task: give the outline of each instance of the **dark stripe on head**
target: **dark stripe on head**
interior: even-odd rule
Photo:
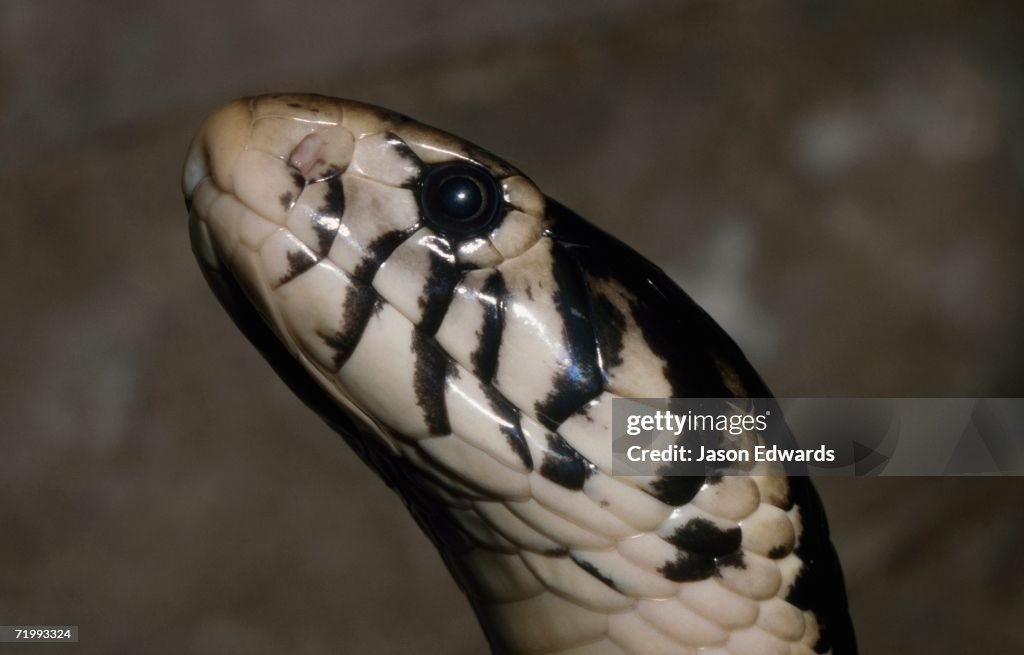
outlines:
[[[352,273],[352,279],[358,282],[369,284],[380,267],[396,248],[412,234],[420,228],[418,224],[403,230],[390,230],[380,235],[367,246],[364,258]]]
[[[297,172],[292,172],[291,177],[295,189],[284,192],[279,197],[279,201],[283,208],[287,211],[291,209],[295,201],[305,187],[307,183],[306,179],[302,175]]]
[[[488,385],[492,380],[496,370],[504,323],[504,311],[506,303],[507,289],[502,273],[497,270],[487,277],[478,295],[484,314],[483,322],[476,334],[478,338],[478,346],[470,355],[474,373],[483,384]]]
[[[380,300],[376,293],[369,286],[355,283],[347,288],[343,302],[342,324],[334,334],[319,334],[325,343],[335,350],[334,361],[335,366],[340,369],[345,363],[354,351],[371,316],[380,306]]]
[[[452,300],[455,288],[460,278],[460,273],[456,265],[456,260],[446,240],[436,238],[432,247],[427,248],[430,268],[418,301],[421,312],[419,327],[425,334],[432,335],[436,333]],[[445,252],[437,252],[441,248]]]
[[[430,434],[435,435],[448,435],[451,431],[445,397],[446,380],[450,376],[458,376],[454,363],[432,338],[415,328],[412,332],[412,342],[411,347],[416,359],[413,381],[417,403],[421,409]]]
[[[316,235],[319,252],[322,256],[326,256],[329,252],[340,226],[345,207],[345,197],[342,178],[339,174],[325,181],[328,189],[324,199],[324,205],[318,208],[312,226]]]
[[[595,336],[591,322],[587,290],[574,260],[562,246],[552,241],[551,251],[552,273],[556,287],[553,294],[554,303],[562,320],[562,337],[568,361],[566,366],[557,372],[551,382],[551,390],[543,400],[536,403],[535,408],[539,420],[547,428],[553,430],[581,407],[601,393],[603,385],[603,379],[598,366]]]
[[[423,176],[423,162],[414,151],[403,139],[393,132],[388,131],[385,135],[386,141],[393,149],[396,154],[414,164],[418,170],[413,174],[400,186],[407,189],[416,189],[420,183]],[[405,121],[411,120],[407,117],[403,117]]]
[[[547,447],[539,471],[542,476],[568,489],[575,490],[580,490],[591,473],[593,465],[588,462],[559,435],[552,433],[547,433]]]
[[[707,519],[701,518],[695,518],[676,528],[672,535],[666,538],[668,542],[686,551],[713,556],[721,556],[734,552],[740,548],[742,540],[742,530],[738,527],[723,530]]]
[[[552,219],[549,235],[573,254],[582,270],[594,278],[616,281],[636,298],[630,302],[630,312],[650,350],[664,361],[663,374],[672,387],[673,397],[732,397],[732,392],[726,387],[714,358],[715,352],[726,363],[735,369],[745,389],[754,397],[767,397],[769,393],[734,343],[695,302],[658,268],[624,244],[584,221],[563,206],[548,199],[547,210]]]
[[[613,580],[602,573],[595,565],[590,562],[586,561],[570,556],[572,560],[583,570],[612,589],[617,589],[617,588]]]
[[[692,582],[706,579],[717,573],[717,568],[713,558],[697,553],[680,553],[675,560],[667,562],[658,570],[664,577],[675,582]]]
[[[403,139],[393,132],[388,131],[385,136],[388,144],[394,148],[395,152],[404,158],[414,163],[418,166],[422,164],[421,160],[407,143]],[[401,117],[406,121],[412,120],[407,117]]]
[[[297,277],[317,264],[319,260],[311,251],[304,247],[288,251],[286,255],[289,267],[286,273],[278,280],[277,285],[279,286]]]
[[[518,456],[528,470],[532,470],[534,465],[531,453],[521,430],[519,412],[504,397],[488,384],[484,383],[480,386],[488,401],[489,407],[503,422],[500,428],[513,452]]]
[[[630,303],[630,310],[649,348],[666,362],[662,369],[665,379],[669,381],[675,397],[687,397],[707,394],[708,390],[701,388],[711,380],[718,380],[718,374],[705,350],[707,345],[702,338],[694,333],[693,326],[679,325],[666,325],[663,317],[659,315],[658,310],[639,299]],[[718,397],[728,397],[732,395],[722,386]],[[685,347],[686,342],[693,345]],[[702,347],[692,347],[697,344]]]

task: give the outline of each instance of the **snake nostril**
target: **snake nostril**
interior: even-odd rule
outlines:
[[[323,163],[322,155],[322,151],[325,140],[324,135],[318,132],[315,132],[306,136],[292,151],[289,156],[288,163],[300,172],[303,176],[307,178],[315,166],[319,163]]]

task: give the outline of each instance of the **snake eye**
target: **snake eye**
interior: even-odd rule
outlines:
[[[488,171],[478,166],[462,162],[455,162],[432,167],[424,174],[420,189],[420,203],[425,219],[442,233],[454,236],[465,236],[483,233],[493,227],[499,217],[501,205],[501,190],[497,182]]]

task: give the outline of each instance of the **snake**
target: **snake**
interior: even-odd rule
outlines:
[[[547,195],[524,173],[477,145],[393,111],[350,100],[298,93],[243,97],[214,111],[202,124],[188,149],[182,178],[192,250],[207,282],[234,322],[296,395],[346,441],[403,500],[465,594],[494,653],[592,655],[856,653],[856,643],[841,569],[821,501],[809,479],[777,471],[749,474],[614,476],[610,443],[613,400],[621,398],[771,398],[771,393],[737,345],[712,318],[656,265]]]

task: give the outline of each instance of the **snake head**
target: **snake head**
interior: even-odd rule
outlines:
[[[579,488],[591,469],[611,469],[607,444],[613,398],[743,394],[757,380],[753,372],[738,378],[733,369],[745,364],[734,345],[692,301],[652,264],[545,196],[515,168],[477,146],[393,112],[355,102],[315,96],[272,95],[236,100],[208,117],[189,148],[183,179],[194,251],[219,296],[239,324],[263,323],[274,334],[256,343],[264,353],[280,349],[356,420],[405,458],[455,459],[445,464],[455,476],[476,485],[484,478],[469,471],[469,463],[487,470],[492,459],[524,476],[537,460],[557,482]],[[491,459],[433,452],[459,440],[468,441]],[[692,485],[673,482],[659,495],[673,503],[692,495]],[[529,492],[521,480],[491,491],[522,498]],[[242,322],[238,316],[256,311],[259,320]]]
[[[769,392],[732,340],[655,265],[552,200],[512,166],[471,144],[387,110],[318,96],[276,96],[241,99],[212,114],[191,144],[183,178],[193,249],[209,283],[232,317],[288,384],[401,493],[470,595],[496,652],[563,652],[571,644],[634,644],[614,652],[687,652],[728,643],[732,652],[826,652],[832,637],[853,644],[838,568],[817,499],[806,480],[788,481],[772,469],[749,476],[658,476],[625,479],[611,475],[611,408],[615,397],[769,398]],[[770,611],[777,619],[765,630],[751,624]]]

